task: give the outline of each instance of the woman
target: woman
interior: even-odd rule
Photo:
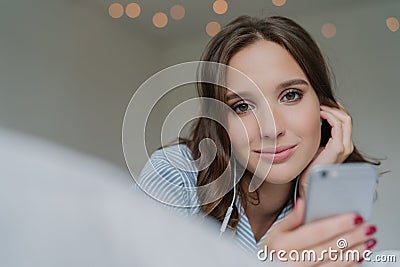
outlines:
[[[301,226],[304,213],[304,197],[307,187],[307,175],[311,167],[317,164],[351,162],[368,162],[354,147],[351,136],[352,130],[351,117],[333,96],[329,71],[317,45],[303,28],[288,18],[276,16],[263,19],[241,16],[230,23],[211,39],[202,56],[201,61],[219,63],[229,66],[221,72],[223,68],[203,67],[200,71],[200,76],[218,76],[218,81],[225,81],[222,85],[203,82],[198,83],[199,97],[218,100],[231,108],[227,109],[209,101],[202,101],[202,117],[195,122],[189,139],[181,139],[179,144],[172,145],[154,153],[139,177],[139,186],[150,195],[186,214],[204,213],[222,223],[222,232],[226,224],[234,231],[238,245],[250,251],[256,251],[265,245],[270,249],[298,250],[311,249],[319,251],[330,246],[334,247],[339,236],[347,237],[349,248],[362,252],[375,246],[376,241],[372,236],[376,230],[375,226],[367,224],[357,214],[346,214]],[[251,82],[243,82],[245,75]]]

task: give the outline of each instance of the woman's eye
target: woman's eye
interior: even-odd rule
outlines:
[[[233,105],[233,109],[236,113],[241,114],[245,113],[253,109],[254,108],[250,105],[246,103],[240,103],[238,104],[234,106]]]
[[[285,101],[283,102],[293,102],[301,99],[303,95],[302,92],[301,92],[297,90],[292,90],[285,94],[283,98],[281,98]],[[286,101],[285,99],[286,97]]]

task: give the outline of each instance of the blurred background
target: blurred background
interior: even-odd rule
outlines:
[[[121,142],[122,124],[126,108],[136,89],[148,78],[167,67],[175,64],[199,59],[206,44],[222,25],[243,14],[258,16],[283,15],[293,19],[310,32],[322,50],[336,77],[336,95],[353,117],[353,132],[355,144],[363,152],[374,157],[383,158],[381,169],[392,171],[381,178],[372,221],[378,225],[378,249],[400,249],[400,215],[395,207],[400,204],[399,180],[400,143],[397,139],[399,134],[400,94],[398,79],[400,68],[400,32],[399,28],[400,10],[400,1],[396,0],[263,0],[240,1],[236,0],[199,1],[191,0],[138,0],[134,1],[78,0],[53,1],[49,0],[23,1],[1,0],[0,8],[0,127],[6,128],[49,141],[101,160],[122,169],[126,169]],[[183,86],[164,97],[158,104],[148,126],[149,135],[145,140],[150,152],[161,144],[159,130],[164,118],[156,115],[165,113],[181,101],[195,96],[194,86]]]

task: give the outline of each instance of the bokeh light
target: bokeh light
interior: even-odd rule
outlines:
[[[109,15],[113,18],[119,18],[123,16],[124,12],[124,7],[119,3],[114,3],[109,6]]]
[[[398,22],[397,18],[393,17],[390,17],[386,19],[386,24],[389,30],[393,32],[396,32],[399,28],[399,20]]]
[[[185,15],[185,8],[183,6],[179,5],[173,5],[175,6],[171,7],[170,12],[171,17],[175,20],[181,20]]]
[[[280,7],[286,4],[286,0],[272,0],[272,3],[276,6]]]
[[[327,38],[331,38],[335,36],[336,34],[336,26],[332,23],[326,23],[322,26],[321,30],[322,34]]]
[[[141,8],[140,8],[139,4],[135,3],[131,3],[127,5],[125,11],[126,15],[131,18],[135,18],[139,16],[141,12]]]
[[[226,13],[226,12],[228,9],[228,3],[224,0],[216,0],[213,4],[213,9],[216,14],[222,14]]]
[[[219,23],[214,21],[210,22],[206,25],[206,31],[208,35],[212,37],[216,35],[221,29],[221,27]]]
[[[162,12],[158,12],[154,14],[153,19],[153,24],[158,28],[162,28],[166,26],[168,22],[168,18],[166,14]]]

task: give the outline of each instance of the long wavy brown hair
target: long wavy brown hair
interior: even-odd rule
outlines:
[[[315,91],[321,104],[336,108],[340,108],[332,90],[333,77],[317,45],[310,35],[299,25],[289,18],[278,16],[274,16],[262,19],[248,16],[240,16],[222,28],[220,32],[209,41],[201,57],[202,61],[222,63],[228,65],[229,60],[239,51],[245,47],[259,40],[265,40],[277,43],[291,54],[307,77]],[[193,159],[201,159],[200,144],[202,140],[210,139],[216,144],[216,156],[209,166],[198,172],[197,186],[207,185],[224,175],[231,175],[230,167],[231,145],[229,137],[224,127],[214,120],[208,118],[217,115],[218,111],[203,104],[202,109],[203,116],[197,119],[191,130],[190,138],[179,140],[188,146],[192,152]],[[232,201],[234,190],[230,190],[227,194],[210,203],[201,206],[201,212],[213,217],[219,221],[223,220],[226,212]],[[212,98],[226,103],[226,89],[210,83],[198,82],[197,87],[199,97]],[[353,151],[344,162],[367,162],[379,166],[381,161],[363,156],[355,146]],[[331,136],[331,127],[327,121],[323,119],[322,123],[320,147],[324,147]],[[235,206],[228,224],[231,228],[235,229],[240,218],[236,206]],[[239,182],[236,186],[240,199],[245,203],[250,196],[242,190]],[[200,203],[216,192],[201,191],[197,193]],[[232,178],[230,184],[226,184],[224,190],[229,186],[233,187]]]

